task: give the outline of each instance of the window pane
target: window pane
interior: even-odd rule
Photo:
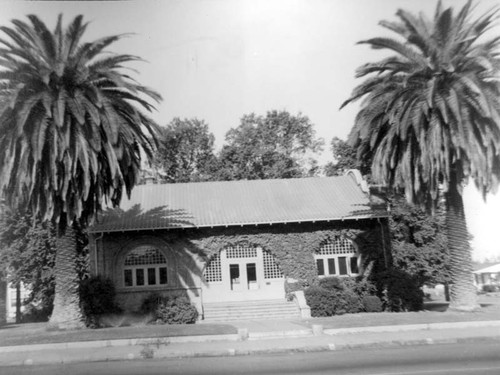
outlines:
[[[156,269],[154,268],[148,268],[148,285],[155,285],[156,283]]]
[[[144,285],[144,269],[136,269],[136,285],[140,286],[143,285]]]
[[[317,259],[316,261],[318,273],[319,276],[325,275],[324,264],[323,259]]]
[[[132,274],[132,270],[128,269],[124,270],[124,285],[127,286],[133,286]]]
[[[328,261],[328,267],[329,273],[330,275],[334,275],[336,274],[335,263],[335,258],[329,258]]]
[[[166,267],[162,267],[160,268],[159,269],[159,279],[160,277],[159,283],[162,284],[167,284],[168,282],[167,273],[167,269]]]
[[[230,264],[230,278],[232,283],[239,283],[240,274],[239,269],[239,264]]]
[[[347,269],[347,258],[345,257],[338,257],[339,273],[341,275],[346,275],[348,274]]]
[[[358,267],[357,260],[359,259],[356,257],[351,257],[350,259],[351,273],[357,273],[359,272]]]
[[[254,263],[249,263],[246,265],[247,275],[247,280],[250,282],[254,282],[257,280],[256,271],[256,264]]]

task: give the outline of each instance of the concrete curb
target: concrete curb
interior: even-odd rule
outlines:
[[[0,346],[0,354],[5,353],[27,352],[31,351],[52,350],[77,349],[94,349],[110,347],[124,347],[129,346],[134,347],[148,345],[154,345],[158,346],[176,343],[199,343],[219,341],[236,341],[285,338],[302,337],[313,336],[313,329],[304,329],[302,330],[276,331],[246,333],[240,332],[237,334],[213,335],[166,337],[159,337],[124,339],[71,342],[29,345],[7,346]],[[369,327],[358,327],[334,329],[326,329],[322,330],[322,334],[331,335],[385,332],[398,332],[424,330],[452,329],[486,327],[500,327],[500,320],[496,321],[480,321],[464,322],[400,325]]]
[[[116,347],[149,345],[165,345],[175,343],[186,343],[191,342],[198,343],[220,341],[236,341],[240,340],[240,336],[237,334],[225,334],[223,335],[212,335],[190,336],[167,337],[145,338],[106,340],[86,341],[76,342],[54,343],[46,344],[24,345],[0,347],[0,353],[7,353],[33,351],[45,350],[80,349],[90,349],[112,347]]]
[[[446,339],[431,339],[399,340],[365,343],[337,344],[331,343],[329,344],[301,345],[294,347],[278,347],[263,349],[225,349],[209,350],[187,351],[169,351],[167,347],[159,347],[153,351],[151,356],[146,358],[152,360],[158,359],[181,358],[214,357],[225,357],[291,353],[321,352],[376,348],[393,348],[405,346],[439,345],[446,344],[469,343],[481,341],[484,342],[495,342],[500,341],[500,337],[468,337],[470,338]],[[87,355],[77,358],[62,358],[55,359],[45,358],[33,359],[29,358],[8,363],[1,363],[0,368],[7,366],[23,366],[44,365],[57,363],[62,364],[89,362],[140,360],[146,359],[141,353],[137,352],[110,356],[100,354],[96,355]]]
[[[397,332],[421,330],[453,329],[468,328],[491,327],[500,327],[500,320],[496,320],[494,321],[477,321],[461,322],[439,323],[418,324],[404,325],[375,326],[367,327],[357,327],[333,329],[324,329],[322,333],[330,335],[345,334],[366,333],[389,332]]]

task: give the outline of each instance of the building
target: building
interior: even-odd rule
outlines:
[[[313,283],[316,278],[331,275],[345,276],[362,273],[369,263],[374,270],[385,268],[390,260],[390,254],[385,203],[370,196],[366,185],[358,171],[349,171],[345,176],[314,178],[140,185],[134,189],[130,198],[122,201],[120,208],[107,210],[90,229],[91,273],[112,278],[116,286],[119,304],[126,310],[137,310],[146,296],[151,293],[186,293],[204,318],[210,318],[209,306],[250,301],[257,305],[272,301],[286,301],[293,292]]]
[[[484,268],[482,268],[473,272],[476,286],[479,290],[483,290],[484,285],[488,285],[490,289],[496,289],[500,291],[500,263]]]

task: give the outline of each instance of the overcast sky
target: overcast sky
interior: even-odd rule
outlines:
[[[0,25],[6,25],[14,18],[23,18],[30,13],[38,15],[52,29],[59,13],[63,13],[66,23],[80,13],[90,22],[85,40],[123,33],[134,33],[113,46],[112,51],[137,55],[148,62],[134,64],[140,82],[160,92],[164,99],[153,117],[163,126],[176,117],[195,117],[205,120],[216,137],[216,144],[219,148],[228,129],[238,126],[241,115],[253,112],[260,114],[272,109],[287,110],[294,114],[301,112],[309,117],[314,124],[318,136],[324,138],[327,146],[322,161],[328,160],[328,143],[335,136],[345,139],[352,126],[357,107],[353,105],[339,111],[340,106],[358,82],[354,78],[354,69],[366,62],[380,59],[382,54],[356,42],[376,36],[392,35],[377,24],[381,19],[393,20],[398,7],[432,16],[436,0],[182,0],[92,1],[0,1]],[[500,210],[500,195],[490,198],[485,206],[472,190],[466,193],[466,206],[470,229],[474,237],[475,259],[500,255],[498,240],[492,236],[498,230],[495,224]],[[500,4],[500,0],[484,0],[478,2],[478,12]],[[462,5],[464,1],[443,1],[445,5]]]

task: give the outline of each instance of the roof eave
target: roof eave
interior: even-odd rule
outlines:
[[[91,228],[88,229],[88,233],[109,233],[120,232],[143,231],[166,230],[183,229],[213,228],[255,226],[262,225],[291,224],[339,221],[354,220],[377,219],[389,217],[389,213],[376,213],[378,214],[363,215],[328,218],[297,220],[277,221],[255,222],[233,223],[223,223],[209,224],[195,225],[173,226],[141,227],[121,228],[113,229],[95,230]]]

